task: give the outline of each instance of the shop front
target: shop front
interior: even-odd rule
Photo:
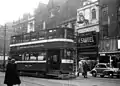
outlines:
[[[120,49],[119,44],[119,40],[118,42],[116,38],[107,38],[109,39],[100,40],[99,56],[99,62],[102,63],[110,63],[112,67],[117,67],[118,66],[118,62],[120,62],[120,54],[119,47]]]
[[[79,59],[92,60],[97,60],[98,52],[98,44],[97,46],[98,42],[98,32],[92,31],[90,32],[80,33],[79,32],[78,37],[77,50],[78,48],[77,52],[78,50],[78,57]]]

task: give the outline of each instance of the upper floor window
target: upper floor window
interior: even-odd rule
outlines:
[[[92,9],[92,19],[96,19],[96,9]]]
[[[106,7],[102,8],[102,13],[103,15],[101,16],[106,16],[108,13],[108,6],[104,6]]]

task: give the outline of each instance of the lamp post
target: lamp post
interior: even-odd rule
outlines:
[[[4,45],[3,56],[4,56],[3,59],[3,72],[5,69],[5,60],[6,48],[6,25],[5,23],[4,30]]]

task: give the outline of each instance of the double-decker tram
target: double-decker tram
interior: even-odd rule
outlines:
[[[70,28],[52,28],[54,29],[41,30],[38,32],[24,33],[26,34],[16,35],[11,37],[10,50],[10,57],[15,59],[17,64],[18,70],[21,73],[34,73],[38,75],[40,74],[47,75],[57,76],[59,77],[63,75],[64,74],[69,74],[73,73],[73,62],[74,64],[73,58],[75,57],[74,52],[75,54],[74,49],[75,45],[74,38],[74,29]]]

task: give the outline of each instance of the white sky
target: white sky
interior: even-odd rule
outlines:
[[[39,2],[47,4],[49,0],[0,0],[0,25],[2,25],[8,22],[12,22],[13,20],[17,20],[21,17],[22,17],[23,14],[26,13],[30,12],[31,14],[33,12],[36,7],[37,9],[37,7],[39,3]]]

